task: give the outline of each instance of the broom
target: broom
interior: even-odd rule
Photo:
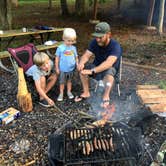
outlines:
[[[19,67],[18,68],[18,86],[17,99],[19,106],[22,110],[24,112],[28,112],[32,111],[33,107],[32,102],[31,93],[28,92],[26,83],[23,71],[23,68]]]

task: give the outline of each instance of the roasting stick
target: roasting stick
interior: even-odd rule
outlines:
[[[69,118],[69,116],[61,110],[60,111],[60,107],[59,109],[54,103],[54,107],[56,110],[57,111],[63,115],[68,119],[71,121],[72,121],[76,124],[80,126],[82,125],[74,119],[72,118],[73,119]]]
[[[82,111],[78,110],[79,113],[85,118],[95,119],[95,117]]]

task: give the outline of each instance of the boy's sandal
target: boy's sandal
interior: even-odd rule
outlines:
[[[87,99],[88,98],[90,97],[84,97],[80,95],[78,96],[76,96],[74,100],[75,102],[79,102]]]

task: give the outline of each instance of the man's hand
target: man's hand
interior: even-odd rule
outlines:
[[[84,64],[80,63],[78,63],[77,68],[78,71],[82,71],[84,68]]]
[[[83,69],[85,70],[81,70],[81,74],[86,75],[91,75],[92,73],[92,71],[87,69]]]

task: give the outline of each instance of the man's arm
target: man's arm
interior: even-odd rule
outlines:
[[[91,70],[87,70],[87,69],[81,71],[81,74],[86,74],[84,75],[89,74],[87,75],[92,74],[94,73],[92,72],[97,73],[98,73],[108,69],[113,66],[114,63],[116,62],[117,58],[116,56],[109,56],[107,59],[98,66],[97,65],[94,69],[93,67],[93,71],[91,68]]]
[[[78,67],[77,67],[79,71],[83,70],[84,68],[85,63],[88,62],[88,61],[93,54],[93,53],[88,50],[86,50],[84,54],[82,56],[79,63],[78,62]]]
[[[94,69],[95,73],[98,73],[108,69],[113,66],[113,64],[117,61],[117,57],[112,55],[113,56],[110,56],[103,62],[98,66],[97,65]]]

